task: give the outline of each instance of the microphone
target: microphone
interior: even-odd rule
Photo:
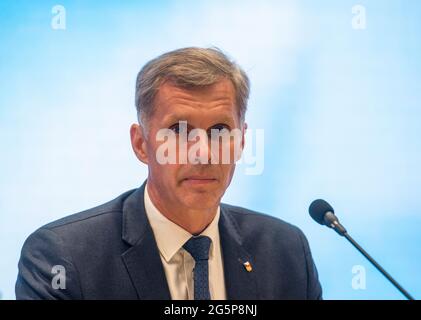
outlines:
[[[377,270],[381,272],[408,300],[414,300],[414,298],[388,273],[355,241],[347,232],[347,231],[340,223],[338,219],[334,213],[332,206],[326,201],[321,199],[317,199],[312,202],[309,208],[309,213],[312,218],[318,223],[326,226],[333,229],[340,235],[344,237],[366,258],[375,266]]]

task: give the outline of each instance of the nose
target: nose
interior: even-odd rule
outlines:
[[[210,140],[205,130],[195,129],[195,132],[193,132],[189,135],[188,154],[188,160],[189,164],[211,164],[211,147]]]

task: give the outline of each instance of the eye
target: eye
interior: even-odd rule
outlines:
[[[177,122],[169,127],[169,129],[173,131],[177,134],[179,134],[187,131],[187,124],[182,122]]]
[[[211,130],[218,130],[218,132],[222,131],[224,129],[228,130],[229,131],[230,131],[230,127],[228,125],[220,123],[221,124],[217,124],[213,126],[209,129],[210,134],[211,132]]]
[[[231,129],[228,125],[220,123],[221,124],[217,124],[208,129],[208,137],[210,137],[212,139],[217,139],[225,137],[230,135]]]

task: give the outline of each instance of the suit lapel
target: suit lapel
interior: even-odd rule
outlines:
[[[255,270],[253,260],[242,244],[242,240],[238,232],[238,228],[233,218],[230,214],[228,209],[221,204],[221,214],[219,226],[223,259],[225,283],[227,294],[227,299],[232,300],[243,300],[258,299],[258,293],[256,279],[256,274],[257,270]],[[244,265],[248,261],[254,269],[250,272],[247,271]]]
[[[144,193],[145,183],[125,200],[123,211],[123,231],[122,236],[123,240],[133,246],[122,254],[122,258],[138,295],[139,299],[151,300],[155,299],[170,300],[171,298],[166,278],[155,239],[153,233],[146,215],[144,204]]]

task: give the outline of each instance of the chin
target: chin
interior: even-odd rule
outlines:
[[[202,210],[206,209],[213,208],[219,205],[219,197],[210,196],[210,195],[205,193],[203,194],[197,194],[185,196],[183,198],[183,202],[186,206],[193,209]]]

